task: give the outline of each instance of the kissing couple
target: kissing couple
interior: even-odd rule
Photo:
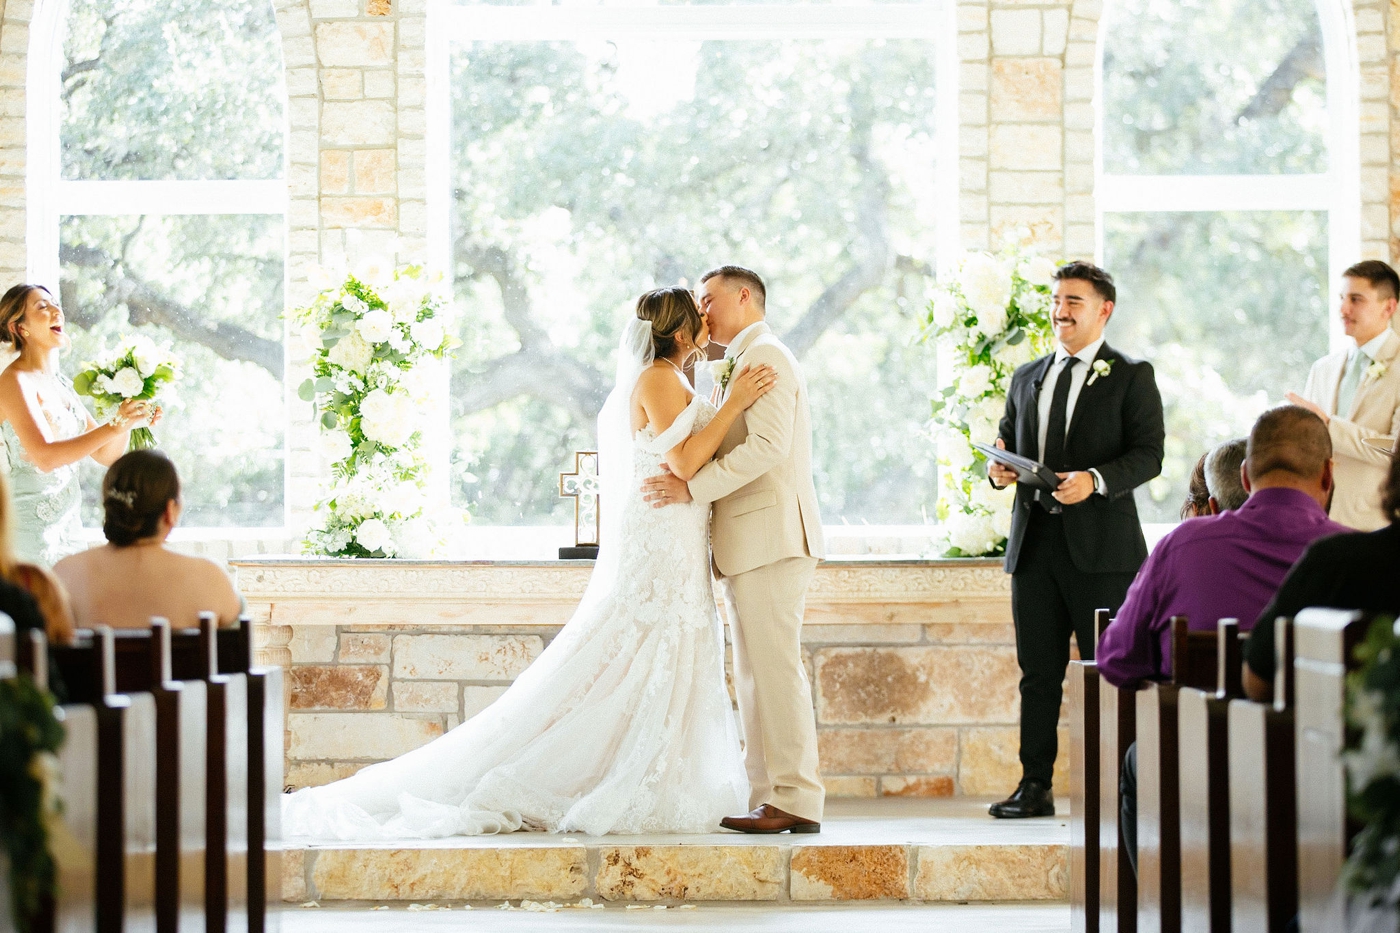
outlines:
[[[598,417],[603,545],[587,590],[571,619],[543,652],[492,705],[429,744],[329,785],[297,791],[283,800],[283,828],[287,835],[349,840],[484,834],[522,830],[586,834],[705,833],[720,827],[754,833],[819,832],[824,803],[810,690],[799,648],[805,593],[824,548],[811,470],[811,426],[807,386],[795,358],[764,323],[766,288],[756,272],[726,265],[703,275],[698,295],[676,286],[642,294],[619,344],[616,384]],[[696,393],[683,371],[714,340],[728,348],[714,403]],[[723,631],[710,582],[713,567],[731,625],[734,678],[742,727],[743,751],[725,684]]]

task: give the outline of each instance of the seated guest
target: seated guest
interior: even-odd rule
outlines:
[[[108,543],[62,559],[53,569],[69,590],[78,626],[103,624],[118,628],[148,628],[152,616],[166,617],[175,628],[194,627],[201,611],[217,612],[220,625],[234,625],[240,612],[240,599],[224,570],[211,560],[178,554],[164,544],[181,514],[180,485],[175,466],[165,455],[153,450],[136,450],[123,455],[109,469],[103,481],[104,533]]]
[[[1331,444],[1326,426],[1312,413],[1294,406],[1282,406],[1262,414],[1250,432],[1241,480],[1249,498],[1237,509],[1181,524],[1159,542],[1134,581],[1119,612],[1099,643],[1096,658],[1100,675],[1116,686],[1170,677],[1170,621],[1173,616],[1186,615],[1193,629],[1214,630],[1220,618],[1238,618],[1243,626],[1251,625],[1304,549],[1317,538],[1345,532],[1347,528],[1329,520],[1325,510],[1332,487]]]
[[[1182,520],[1218,514],[1223,511],[1237,509],[1242,505],[1247,497],[1240,475],[1247,439],[1239,438],[1218,445],[1202,455],[1193,469],[1189,482],[1187,497],[1179,513]]]
[[[1205,477],[1209,498],[1208,503],[1210,514],[1236,510],[1244,505],[1249,494],[1243,483],[1242,470],[1247,451],[1247,438],[1237,438],[1218,445],[1206,454]]]
[[[1267,411],[1257,420],[1248,438],[1241,482],[1249,497],[1239,509],[1182,523],[1159,542],[1130,587],[1125,602],[1099,642],[1096,659],[1100,676],[1117,687],[1171,676],[1170,621],[1173,616],[1186,615],[1193,629],[1214,630],[1220,618],[1238,618],[1242,625],[1252,623],[1307,545],[1319,538],[1348,530],[1327,518],[1326,508],[1332,489],[1331,440],[1321,418],[1297,406],[1284,406]],[[1136,743],[1128,748],[1120,778],[1120,824],[1131,864],[1136,872]]]
[[[16,556],[13,543],[12,503],[8,482],[0,472],[0,580],[27,593],[31,598],[50,643],[67,644],[73,639],[74,623],[67,596],[57,578],[48,570],[38,565],[20,561]],[[27,617],[23,619],[11,612],[18,631],[27,628]]]
[[[1274,597],[1260,615],[1245,645],[1244,686],[1251,699],[1266,701],[1271,697],[1276,664],[1273,622],[1280,617],[1290,618],[1306,607],[1323,607],[1365,610],[1400,616],[1400,440],[1396,441],[1390,458],[1387,479],[1382,491],[1382,504],[1390,523],[1381,530],[1328,537],[1311,545],[1290,572]]]
[[[1193,518],[1215,514],[1210,510],[1209,503],[1210,497],[1205,475],[1205,466],[1209,451],[1200,456],[1193,469],[1188,482],[1187,495],[1180,509],[1179,518],[1183,521]]]

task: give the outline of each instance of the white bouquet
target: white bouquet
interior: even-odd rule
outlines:
[[[170,349],[159,345],[142,334],[128,336],[105,360],[84,362],[72,381],[76,393],[95,399],[98,419],[105,419],[128,399],[155,400],[164,385],[174,382],[178,378],[179,363]],[[142,426],[131,430],[129,450],[154,448],[156,442],[150,428]]]

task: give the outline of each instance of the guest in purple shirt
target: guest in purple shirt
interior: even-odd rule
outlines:
[[[1219,618],[1238,618],[1242,628],[1250,627],[1275,594],[1293,564],[1313,540],[1350,530],[1328,519],[1326,509],[1333,487],[1330,437],[1322,420],[1297,406],[1282,406],[1262,414],[1251,431],[1241,477],[1250,496],[1238,510],[1185,521],[1160,541],[1136,577],[1119,612],[1097,646],[1096,659],[1100,676],[1116,686],[1170,677],[1170,618],[1185,615],[1194,630],[1214,631]]]

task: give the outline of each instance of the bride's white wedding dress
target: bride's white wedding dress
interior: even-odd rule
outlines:
[[[287,835],[342,839],[425,837],[532,830],[586,834],[714,832],[721,817],[747,809],[748,787],[723,670],[723,637],[709,578],[709,506],[673,505],[656,510],[643,501],[637,483],[629,483],[616,540],[611,583],[590,595],[551,644],[493,705],[438,739],[397,759],[366,768],[351,778],[284,797],[283,828]],[[659,438],[648,426],[632,438],[632,477],[659,474],[665,452],[713,419],[715,408],[699,395]]]

